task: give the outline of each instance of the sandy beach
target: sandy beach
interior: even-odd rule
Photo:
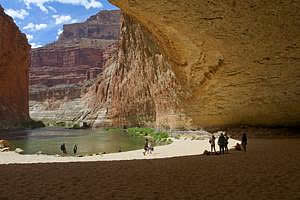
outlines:
[[[207,139],[200,140],[182,139],[178,140],[174,139],[173,143],[168,145],[160,146],[155,147],[153,153],[145,156],[143,154],[144,150],[139,150],[124,152],[107,154],[90,156],[80,157],[68,156],[64,157],[60,157],[52,155],[21,155],[14,152],[4,152],[0,153],[0,164],[14,164],[37,163],[42,163],[65,162],[82,162],[101,161],[124,160],[154,159],[175,157],[195,155],[200,155],[206,150],[210,150],[210,145]],[[235,145],[238,141],[230,138],[228,147],[230,148]],[[215,148],[218,149],[218,147]]]
[[[130,160],[103,162],[76,162],[58,163],[18,164],[0,165],[0,200],[24,200],[81,199],[116,199],[120,200],[127,199],[147,199],[152,200],[161,199],[165,200],[184,199],[207,199],[212,200],[231,199],[286,200],[300,200],[300,138],[286,138],[284,139],[249,139],[248,152],[233,151],[221,156],[208,156],[198,155],[160,159]]]

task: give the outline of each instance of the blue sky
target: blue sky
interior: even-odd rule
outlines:
[[[114,10],[119,8],[112,5],[106,0],[0,0],[0,4],[5,10],[6,14],[12,16],[14,20],[19,27],[22,32],[26,34],[30,44],[35,48],[48,43],[55,41],[62,30],[63,24],[66,24],[85,21],[90,16],[95,14],[101,10]]]

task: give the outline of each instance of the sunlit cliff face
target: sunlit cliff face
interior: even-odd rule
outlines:
[[[28,108],[28,70],[30,63],[30,47],[27,40],[25,35],[20,32],[18,28],[15,24],[12,18],[5,14],[3,9],[0,5],[0,129],[5,128],[10,128],[19,125],[20,123],[29,119]]]
[[[158,0],[149,1],[143,0],[109,0],[114,4],[119,6],[126,15],[123,28],[130,31],[123,31],[122,42],[127,44],[119,51],[119,64],[122,70],[127,71],[119,79],[118,95],[123,97],[115,98],[124,103],[121,109],[115,108],[116,116],[124,115],[127,120],[134,115],[134,104],[127,108],[131,101],[148,98],[151,112],[155,114],[155,125],[159,127],[184,128],[215,127],[234,126],[242,124],[270,126],[284,125],[285,126],[296,125],[300,119],[300,88],[299,79],[300,75],[299,64],[300,52],[298,31],[300,26],[300,22],[296,20],[299,15],[296,8],[298,3],[267,1],[263,2],[259,1],[244,2],[232,1],[202,1],[196,0],[180,1]],[[142,82],[127,81],[132,78],[138,79],[141,74],[145,75]],[[142,94],[145,89],[144,82],[150,82],[146,85],[149,89],[148,95]],[[132,30],[128,27],[139,25],[140,29]],[[152,77],[153,72],[159,78]],[[131,87],[130,93],[125,91]],[[152,48],[146,46],[151,44]]]
[[[114,4],[120,7],[124,15],[120,31],[121,35],[118,54],[103,73],[105,82],[99,82],[94,91],[99,102],[109,104],[106,112],[114,124],[135,125],[145,125],[168,128],[192,128],[237,126],[242,124],[258,126],[291,126],[298,125],[300,121],[300,72],[299,68],[300,56],[299,37],[300,23],[298,19],[300,15],[297,9],[299,2],[265,1],[212,1],[192,0],[182,1],[160,0],[109,0]],[[21,121],[28,118],[28,84],[29,46],[25,37],[19,31],[10,18],[1,9],[0,22],[1,43],[0,62],[2,69],[0,84],[1,120],[12,120]]]

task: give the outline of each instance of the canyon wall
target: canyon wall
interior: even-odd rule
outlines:
[[[124,19],[121,29],[120,49],[116,61],[112,63],[108,71],[111,75],[94,87],[97,97],[93,105],[98,105],[104,99],[110,102],[111,107],[107,111],[109,117],[114,125],[147,125],[168,128],[186,128],[227,127],[244,125],[259,126],[297,126],[300,122],[300,34],[300,13],[298,12],[300,5],[299,1],[263,1],[259,0],[249,1],[193,0],[181,1],[159,0],[109,0],[114,4],[121,8],[124,13]]]
[[[116,40],[116,38],[119,38],[120,16],[120,11],[118,10],[109,11],[103,10],[105,11],[101,11],[95,15],[92,16],[85,21],[87,22],[81,23],[77,23],[64,25],[63,28],[64,32],[60,35],[58,42],[62,42],[62,41],[79,39],[84,38],[96,39],[111,40]]]
[[[73,84],[57,85],[49,88],[44,86],[37,90],[31,89],[31,100],[29,106],[30,110],[30,114],[33,119],[44,121],[45,124],[51,125],[64,124],[68,127],[70,127],[83,121],[94,127],[99,126],[112,126],[111,121],[107,117],[107,110],[108,104],[104,101],[96,101],[95,82],[105,84],[103,77],[107,78],[107,66],[110,66],[111,61],[115,60],[115,56],[117,52],[118,46],[116,42],[106,48],[103,52],[103,57],[107,64],[103,66],[103,70],[97,79],[83,80],[82,84]],[[78,78],[78,75],[74,74],[74,78]],[[59,71],[58,69],[57,76],[59,76]]]
[[[79,98],[81,94],[81,89],[87,81],[94,80],[103,70],[103,66],[110,55],[107,55],[108,49],[115,48],[117,44],[115,44],[119,37],[120,21],[120,11],[116,10],[114,11],[101,11],[84,22],[80,23],[65,25],[62,33],[57,41],[40,48],[32,49],[30,76],[30,100],[41,102],[50,99],[55,99],[59,100],[64,99],[71,99]]]
[[[28,99],[28,86],[29,82],[28,77],[28,72],[30,64],[30,46],[26,38],[25,34],[22,34],[14,22],[13,19],[4,13],[4,9],[0,6],[0,129],[13,128],[19,126],[23,122],[29,120]]]
[[[90,109],[87,104],[94,99],[95,93],[90,93],[85,95],[90,87],[98,76],[103,72],[105,63],[115,55],[118,47],[118,42],[120,30],[120,10],[113,11],[101,11],[84,22],[74,24],[64,25],[64,29],[58,40],[43,47],[32,50],[32,63],[30,71],[30,114],[33,119],[42,120],[47,124],[66,124],[68,127],[83,121],[90,123],[102,125],[106,123],[102,113],[107,109],[98,110],[92,113],[91,111],[95,110],[91,105]]]
[[[30,100],[42,101],[50,98],[61,99],[67,98],[72,99],[80,97],[81,85],[86,81],[96,78],[98,74],[102,71],[104,59],[102,49],[69,47],[65,48],[60,47],[58,48],[40,48],[32,50],[30,77]]]

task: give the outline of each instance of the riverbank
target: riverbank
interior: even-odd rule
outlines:
[[[96,155],[90,156],[78,157],[70,156],[64,157],[52,155],[21,155],[17,153],[13,152],[0,152],[0,164],[13,164],[44,163],[67,162],[81,162],[102,161],[125,160],[130,160],[153,159],[166,158],[186,156],[196,155],[200,155],[206,150],[210,150],[210,145],[208,139],[198,140],[186,139],[173,139],[173,143],[168,145],[160,146],[156,146],[152,154],[144,156],[143,153],[144,150],[139,150],[131,151],[116,153]],[[229,141],[229,148],[235,145],[239,141],[231,139]]]
[[[0,199],[6,200],[41,199],[47,200],[54,199],[108,199],[116,199],[120,200],[131,199],[142,199],[149,200],[162,199],[166,200],[181,199],[238,200],[269,199],[296,200],[300,199],[299,187],[300,183],[299,173],[300,169],[300,138],[270,139],[254,139],[250,138],[247,152],[232,151],[224,156],[190,156],[161,159],[97,162],[53,163],[19,165],[21,164],[0,165]]]

